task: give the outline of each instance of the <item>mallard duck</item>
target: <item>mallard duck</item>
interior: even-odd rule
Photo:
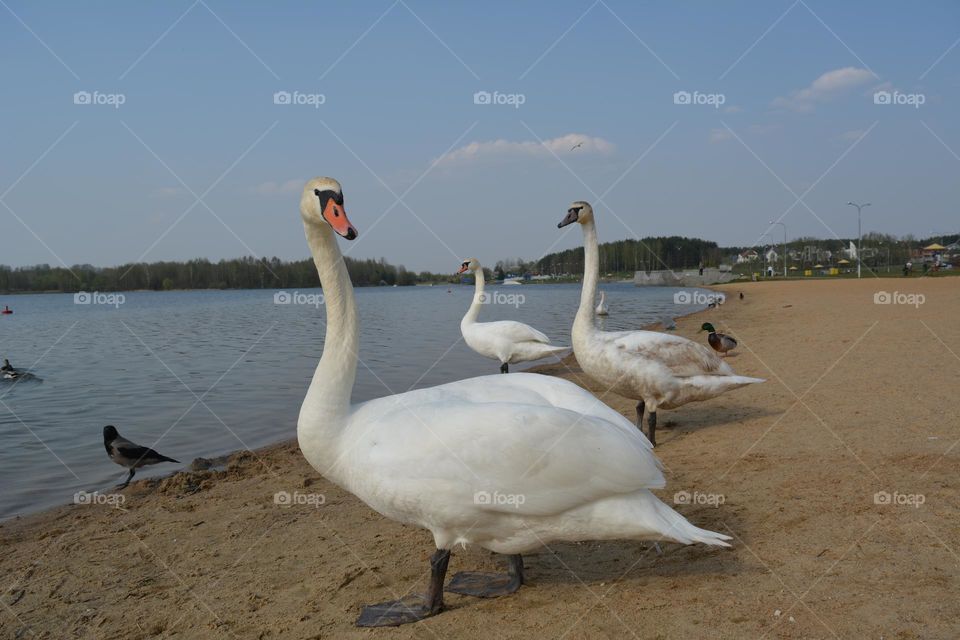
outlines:
[[[708,331],[708,343],[717,352],[724,356],[728,352],[736,348],[738,344],[736,340],[730,336],[721,333],[717,333],[715,329],[711,323],[703,323],[700,331]]]

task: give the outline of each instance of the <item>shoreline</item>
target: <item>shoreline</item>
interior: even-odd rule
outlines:
[[[625,541],[553,544],[527,558],[529,584],[511,597],[488,600],[450,595],[445,613],[415,625],[380,631],[398,638],[481,637],[494,620],[505,637],[623,635],[627,629],[645,629],[644,637],[851,637],[951,637],[960,611],[952,550],[960,550],[960,490],[953,479],[960,453],[951,448],[960,430],[941,410],[952,402],[957,361],[945,347],[960,342],[955,322],[960,298],[948,279],[915,279],[897,288],[926,295],[924,305],[874,304],[874,295],[890,281],[732,283],[709,288],[727,294],[726,304],[677,318],[675,334],[698,340],[702,318],[739,338],[742,346],[727,360],[738,373],[766,378],[768,382],[661,414],[656,454],[664,463],[667,487],[655,493],[697,526],[734,536],[732,550],[661,543],[663,556],[647,544]],[[12,584],[2,594],[0,637],[78,637],[263,638],[370,637],[352,626],[361,605],[417,591],[424,586],[424,564],[432,549],[430,533],[386,520],[307,466],[294,439],[229,455],[217,467],[131,482],[121,509],[104,504],[66,505],[0,522],[0,568]],[[572,379],[632,420],[634,402],[595,387],[570,356],[562,362],[531,367],[530,371]],[[481,549],[454,550],[451,570],[499,570],[501,561]],[[921,504],[899,501],[902,496],[924,496]]]

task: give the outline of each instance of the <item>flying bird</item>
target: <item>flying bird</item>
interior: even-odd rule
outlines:
[[[582,141],[571,147],[570,151],[572,151],[583,146],[583,142]]]
[[[179,461],[160,454],[152,449],[138,445],[120,436],[116,428],[111,425],[103,427],[104,445],[110,459],[117,464],[129,469],[129,474],[124,483],[119,488],[125,488],[135,475],[135,469],[163,462],[179,463]]]

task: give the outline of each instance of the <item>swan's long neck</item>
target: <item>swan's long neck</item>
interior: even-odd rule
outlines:
[[[359,340],[358,314],[351,282],[334,234],[330,227],[321,223],[305,223],[306,235],[321,282],[326,312],[326,329],[323,353],[302,406],[298,423],[298,439],[306,455],[318,458],[329,457],[331,464],[336,456],[336,442],[350,409],[351,394],[356,375]]]
[[[482,267],[474,273],[475,277],[475,293],[471,305],[462,320],[461,325],[471,324],[477,321],[482,305],[485,283],[485,277]]]
[[[586,335],[595,330],[594,319],[594,304],[596,297],[599,275],[599,251],[595,223],[591,220],[582,225],[584,238],[584,273],[582,285],[580,305],[574,321],[573,330],[574,335]]]

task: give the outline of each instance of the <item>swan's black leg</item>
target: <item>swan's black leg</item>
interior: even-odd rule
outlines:
[[[508,574],[493,574],[477,572],[461,572],[454,575],[445,591],[466,595],[489,598],[512,594],[517,591],[524,582],[524,566],[521,554],[508,555]]]
[[[636,424],[638,429],[642,431],[642,422],[645,409],[645,403],[642,399],[636,406],[637,418]]]
[[[118,489],[122,489],[127,487],[134,476],[135,472],[135,468],[130,468],[128,476],[123,484],[119,485]]]
[[[648,419],[648,436],[651,443],[655,448],[656,445],[655,435],[656,429],[656,424],[657,420],[656,415],[656,411],[651,411],[653,412],[649,412]]]
[[[443,609],[443,586],[450,555],[450,550],[438,549],[431,558],[431,580],[426,594],[409,596],[403,599],[365,606],[356,622],[358,627],[372,627],[395,626],[418,621],[437,614]]]
[[[508,365],[508,363],[503,363],[500,368],[500,372],[504,374],[509,372]]]

